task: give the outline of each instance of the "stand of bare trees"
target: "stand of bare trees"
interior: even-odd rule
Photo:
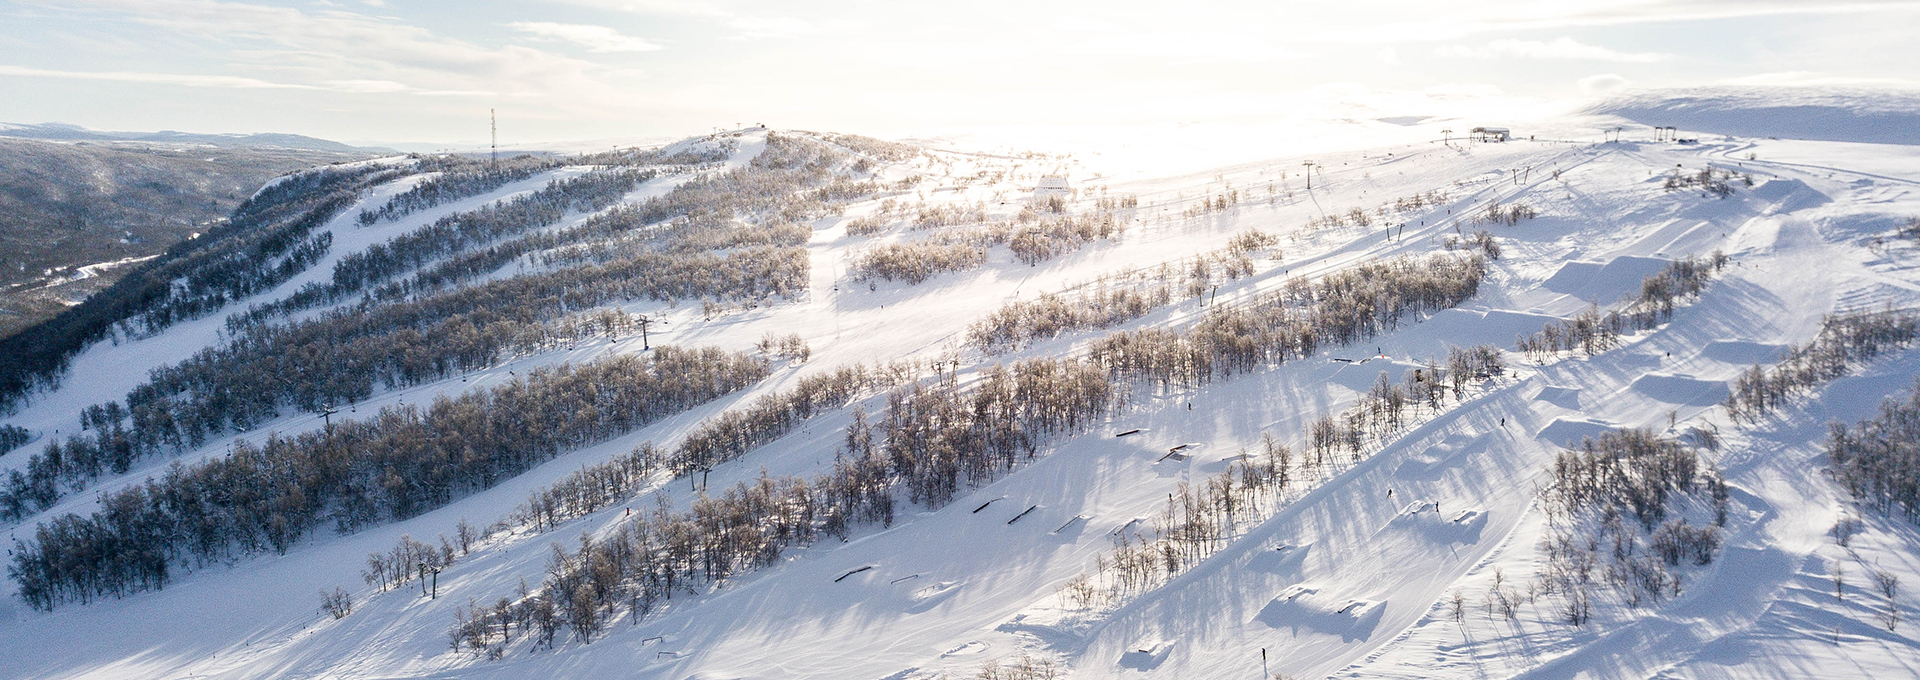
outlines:
[[[1828,381],[1844,375],[1854,367],[1887,352],[1910,346],[1920,339],[1920,310],[1887,308],[1875,311],[1859,311],[1829,315],[1823,319],[1821,330],[1810,343],[1789,347],[1779,362],[1770,367],[1755,365],[1734,379],[1725,408],[1735,421],[1760,419],[1797,394],[1803,394]]]
[[[68,445],[80,455],[39,455],[33,502],[44,509],[61,495],[51,482],[57,477],[78,488],[100,473],[96,458],[123,472],[134,458],[170,448],[197,446],[222,431],[244,431],[279,414],[286,405],[310,412],[367,398],[379,386],[402,387],[494,365],[506,355],[549,348],[558,340],[578,341],[596,325],[577,323],[567,311],[615,300],[642,298],[671,301],[693,297],[748,299],[795,295],[806,287],[808,260],[802,248],[740,247],[731,240],[719,247],[724,254],[669,248],[664,252],[643,252],[623,259],[498,280],[430,295],[441,283],[382,291],[359,304],[288,325],[245,324],[232,327],[238,335],[224,347],[207,349],[178,365],[162,368],[126,398],[131,427],[122,430],[119,419],[97,433],[99,442]],[[575,194],[600,184],[565,184],[550,202],[586,200],[606,193]],[[627,332],[629,324],[600,325],[609,335]],[[0,491],[0,516],[6,516],[10,505],[5,491]],[[444,273],[436,268],[421,277]],[[469,268],[462,276],[482,274]]]
[[[950,372],[928,384],[915,384],[892,393],[886,416],[875,426],[857,416],[833,471],[813,478],[766,478],[738,484],[717,496],[700,495],[686,512],[673,512],[664,505],[622,525],[613,537],[597,542],[585,539],[571,552],[556,548],[544,586],[517,602],[464,612],[450,632],[454,645],[497,656],[501,647],[511,641],[515,627],[551,644],[554,630],[564,628],[583,641],[591,640],[623,608],[638,618],[679,592],[695,593],[736,573],[775,563],[786,546],[809,542],[822,535],[844,537],[856,523],[891,523],[897,487],[905,487],[910,500],[936,506],[946,503],[961,484],[978,484],[1032,456],[1039,439],[1054,433],[1083,427],[1114,403],[1113,387],[1097,367],[1070,359],[1030,361],[989,370],[975,390],[961,391]],[[516,624],[521,609],[555,611],[552,628],[541,629],[538,622]],[[767,400],[762,413],[780,402],[799,403],[799,396]],[[707,440],[738,428],[719,426],[700,439]],[[779,424],[760,428],[759,439],[777,435]]]
[[[1308,426],[1306,449],[1299,455],[1268,433],[1263,439],[1263,451],[1258,456],[1245,453],[1220,473],[1191,486],[1183,482],[1147,532],[1122,531],[1116,534],[1114,550],[1098,557],[1094,571],[1071,580],[1061,591],[1066,603],[1079,608],[1115,606],[1156,587],[1226,546],[1243,528],[1265,521],[1297,496],[1289,493],[1303,481],[1311,484],[1331,477],[1346,465],[1356,464],[1410,427],[1423,411],[1434,417],[1446,410],[1449,393],[1456,404],[1465,397],[1465,386],[1503,376],[1505,368],[1497,349],[1486,345],[1469,348],[1451,347],[1445,370],[1436,361],[1408,373],[1404,382],[1396,385],[1383,371],[1374,387],[1342,414],[1324,414]]]
[[[1677,170],[1666,178],[1664,185],[1665,190],[1672,191],[1697,187],[1708,194],[1722,198],[1730,197],[1735,191],[1733,181],[1737,179],[1743,186],[1750,187],[1755,186],[1751,175],[1730,170],[1709,166],[1692,173],[1682,173]]]
[[[1590,307],[1567,320],[1548,323],[1541,331],[1516,339],[1516,348],[1541,364],[1563,352],[1579,350],[1590,356],[1617,347],[1622,335],[1653,328],[1670,319],[1678,304],[1697,295],[1731,259],[1723,253],[1717,251],[1704,258],[1690,257],[1672,262],[1661,272],[1643,279],[1640,293],[1619,308],[1603,312],[1597,307]]]
[[[888,244],[865,250],[854,257],[849,267],[856,280],[882,279],[889,281],[903,281],[911,285],[922,283],[941,273],[971,269],[985,263],[988,253],[984,247],[963,243],[916,242]]]
[[[368,295],[375,300],[392,300],[425,294],[485,276],[512,262],[534,257],[547,267],[584,263],[615,266],[636,260],[650,263],[663,254],[693,254],[733,247],[763,246],[788,247],[803,244],[809,232],[796,223],[832,213],[840,205],[880,190],[876,183],[846,179],[848,156],[806,136],[770,135],[766,150],[745,168],[691,178],[667,193],[636,205],[614,205],[637,184],[668,175],[694,173],[726,153],[664,155],[648,152],[618,157],[619,164],[645,166],[604,168],[571,180],[555,181],[542,191],[502,204],[443,218],[428,228],[340,262],[331,281],[311,284],[282,300],[259,305],[228,321],[233,331],[320,304],[336,302],[386,280]],[[581,224],[556,231],[542,231],[569,213],[567,208],[595,213]],[[439,264],[417,271],[409,281],[389,281],[394,275],[441,257]]]
[[[637,620],[679,591],[697,593],[740,571],[773,564],[787,545],[808,543],[821,535],[843,537],[858,522],[890,524],[899,501],[938,507],[950,502],[961,489],[986,483],[1037,455],[1043,443],[1054,435],[1083,429],[1123,401],[1134,381],[1156,375],[1096,351],[1087,359],[1037,359],[985,368],[971,388],[964,391],[951,371],[893,391],[885,415],[874,424],[857,412],[833,471],[814,478],[786,477],[739,484],[717,497],[702,494],[687,512],[669,511],[664,503],[650,515],[623,524],[616,536],[597,542],[586,539],[571,553],[556,547],[544,585],[521,598],[463,611],[449,632],[452,645],[495,658],[504,653],[516,630],[548,646],[562,627],[584,643],[599,633],[622,609]],[[1324,334],[1330,343],[1350,342],[1395,327],[1406,317],[1466,300],[1485,272],[1478,255],[1369,264],[1262,300],[1263,305],[1297,305],[1311,324],[1284,327],[1297,349],[1298,333]],[[778,437],[802,417],[795,396],[775,395],[690,437],[670,464],[676,472],[691,473]],[[1446,390],[1431,386],[1501,373],[1500,353],[1486,347],[1454,352],[1448,364],[1465,375],[1445,378],[1437,365],[1409,377],[1410,389],[1393,385],[1362,400],[1362,411],[1419,408],[1407,395],[1442,400]],[[1179,514],[1174,526],[1204,544],[1211,515],[1197,510],[1218,501],[1237,516],[1251,494],[1286,484],[1284,463],[1236,467],[1205,504],[1194,499],[1195,514]],[[1177,340],[1201,336],[1191,347],[1265,347],[1281,334],[1262,324],[1290,323],[1292,315],[1238,315],[1235,322],[1206,321],[1185,332],[1163,331]],[[529,504],[540,525],[565,515],[550,498],[536,497]],[[619,468],[658,466],[659,451],[646,447],[632,455],[656,462],[619,462]],[[1254,366],[1250,360],[1217,372],[1220,378]],[[1398,423],[1365,429],[1363,436],[1383,436]],[[529,611],[555,613],[544,625],[523,615]],[[816,391],[830,404],[839,400],[838,390]],[[1197,380],[1210,380],[1217,374],[1211,369],[1190,374]],[[1361,314],[1340,308],[1361,304]]]
[[[804,377],[790,390],[764,396],[745,408],[728,411],[705,421],[676,447],[665,465],[679,476],[734,460],[749,451],[782,437],[816,414],[845,407],[857,396],[872,389],[885,389],[912,379],[912,371],[903,362],[880,369],[859,365],[839,368],[832,372]]]
[[[31,432],[25,428],[16,425],[9,424],[0,426],[0,454],[6,453],[27,443],[31,438]]]
[[[1042,215],[1027,207],[1013,220],[983,224],[988,218],[980,205],[921,206],[913,221],[914,229],[943,229],[925,240],[870,247],[854,256],[849,268],[856,280],[884,279],[916,285],[942,273],[977,268],[988,261],[992,247],[1007,246],[1016,261],[1032,266],[1077,250],[1099,239],[1119,239],[1124,233],[1125,223],[1116,210],[1102,209],[1078,215],[1064,214]],[[886,209],[881,215],[857,220],[848,226],[850,234],[878,233],[886,228]],[[943,227],[961,224],[979,225],[948,229]]]
[[[1489,231],[1481,229],[1463,239],[1457,236],[1448,236],[1442,245],[1449,250],[1480,250],[1489,260],[1496,261],[1502,257],[1502,250],[1495,238]]]
[[[610,310],[568,315],[563,310],[636,297],[670,299],[699,294],[750,297],[796,294],[806,281],[804,250],[747,249],[719,256],[656,256],[605,267],[577,268],[550,275],[523,276],[455,290],[423,300],[346,308],[291,325],[258,327],[218,348],[208,348],[177,365],[160,368],[126,396],[126,409],[108,409],[127,418],[106,421],[91,438],[74,435],[64,451],[50,446],[29,463],[32,511],[47,507],[65,493],[55,481],[77,490],[107,469],[123,472],[136,458],[199,445],[222,432],[248,430],[281,414],[288,406],[308,413],[369,398],[377,387],[405,387],[492,366],[511,355],[539,350],[601,334],[617,337],[635,329],[632,317]],[[0,489],[0,517],[13,517],[13,508],[28,508],[7,489]]]
[[[1898,514],[1911,521],[1920,522],[1920,382],[1916,382],[1913,392],[1904,401],[1891,397],[1884,402],[1878,415],[1850,425],[1835,423],[1830,426],[1826,447],[1837,480],[1852,494],[1856,501],[1890,516]]]
[[[381,220],[392,220],[448,202],[488,193],[513,182],[524,180],[562,165],[559,160],[523,154],[507,159],[503,167],[487,161],[456,156],[415,156],[415,173],[439,172],[437,176],[422,180],[406,191],[394,196],[379,208],[362,210],[356,220],[363,226],[369,226]]]
[[[1485,272],[1485,260],[1477,254],[1465,257],[1437,255],[1425,259],[1410,257],[1361,265],[1311,281],[1295,278],[1284,290],[1263,294],[1244,304],[1211,307],[1201,320],[1185,332],[1158,328],[1115,332],[1089,344],[1089,358],[1117,376],[1149,382],[1163,389],[1200,384],[1273,363],[1281,363],[1315,353],[1320,347],[1345,345],[1397,328],[1403,321],[1459,304],[1474,295]]]
[[[262,446],[238,443],[231,454],[191,465],[177,465],[150,482],[103,495],[100,510],[87,517],[67,514],[40,524],[32,538],[16,546],[8,571],[27,603],[38,609],[164,587],[176,564],[202,563],[270,550],[282,552],[329,520],[341,532],[425,512],[495,484],[562,453],[609,438],[755,382],[768,373],[764,363],[739,354],[660,347],[645,357],[622,355],[580,365],[537,369],[505,385],[438,400],[426,410],[412,405],[386,408],[375,416],[292,437],[270,436]]]
[[[1526,204],[1501,204],[1497,199],[1489,202],[1486,209],[1476,217],[1476,221],[1480,223],[1514,226],[1521,221],[1535,218],[1538,214],[1537,210]]]
[[[334,299],[411,270],[428,262],[506,237],[552,225],[573,212],[595,212],[609,207],[638,185],[654,178],[658,171],[629,168],[595,170],[571,179],[555,180],[540,191],[468,212],[445,216],[432,224],[342,259],[333,269],[332,284]]]
[[[1136,319],[1181,297],[1188,298],[1203,296],[1219,283],[1251,275],[1254,271],[1253,254],[1263,252],[1271,259],[1279,260],[1278,237],[1252,228],[1234,236],[1226,248],[1153,267],[1103,275],[1094,280],[1058,292],[1044,293],[1036,299],[1011,301],[968,327],[968,342],[987,355],[1017,350],[1032,342],[1079,330],[1107,328]]]
[[[1579,447],[1561,452],[1549,469],[1551,483],[1541,492],[1550,525],[1541,542],[1546,561],[1536,585],[1540,593],[1562,596],[1561,617],[1566,624],[1582,625],[1591,615],[1595,586],[1608,585],[1630,606],[1647,606],[1678,595],[1684,586],[1678,569],[1682,564],[1707,565],[1718,555],[1729,502],[1729,490],[1717,471],[1690,446],[1647,430],[1620,430],[1585,439]],[[1698,525],[1688,522],[1687,511],[1712,518]]]

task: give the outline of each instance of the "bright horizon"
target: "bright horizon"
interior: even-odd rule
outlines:
[[[488,109],[498,109],[503,147],[569,140],[684,136],[739,124],[904,136],[1012,126],[1166,126],[1195,123],[1260,127],[1280,121],[1557,110],[1584,98],[1632,89],[1725,85],[1838,85],[1905,89],[1920,86],[1920,64],[1905,55],[1911,27],[1920,24],[1920,2],[1859,2],[1648,0],[1621,3],[1479,2],[1218,3],[1173,9],[1156,3],[984,2],[963,9],[859,1],[821,2],[801,9],[787,3],[690,0],[572,0],[458,3],[381,0],[258,3],[203,0],[12,0],[0,6],[0,122],[67,122],[97,129],[296,133],[360,144],[477,145],[487,141]]]

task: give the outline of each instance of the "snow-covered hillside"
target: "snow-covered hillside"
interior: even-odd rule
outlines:
[[[211,315],[88,347],[53,389],[8,418],[35,439],[0,458],[0,473],[29,471],[31,457],[78,430],[85,407],[117,399],[199,352],[300,320],[348,324],[405,301],[636,262],[632,288],[594,298],[590,279],[561,279],[565,312],[529,321],[492,361],[382,379],[326,417],[286,396],[275,414],[88,478],[62,477],[60,496],[7,528],[14,552],[33,550],[59,516],[114,517],[100,499],[282,437],[336,451],[329,438],[387,409],[520,385],[539,369],[675,348],[740,352],[765,374],[627,424],[572,437],[516,473],[446,491],[445,502],[297,533],[291,543],[175,553],[163,589],[124,585],[31,608],[17,576],[0,590],[0,678],[1011,678],[1450,677],[1908,677],[1920,652],[1920,528],[1856,501],[1828,472],[1828,422],[1858,422],[1916,388],[1920,349],[1900,341],[1762,411],[1735,418],[1725,406],[1739,376],[1819,337],[1828,315],[1920,308],[1920,151],[1878,138],[1813,141],[1732,136],[1676,145],[1628,130],[1621,142],[1592,143],[1592,119],[1546,121],[1504,143],[1463,140],[1468,121],[1423,122],[1432,139],[1257,161],[1172,176],[1102,166],[1097,152],[1012,154],[953,146],[909,147],[816,133],[750,129],[679,142],[624,167],[619,157],[561,164],[388,219],[358,219],[437,175],[409,174],[371,188],[321,226],[332,247],[312,268]],[[900,454],[875,470],[890,499],[886,520],[781,519],[811,528],[717,577],[696,559],[735,537],[713,532],[662,597],[626,581],[616,597],[552,593],[555,582],[592,591],[595,559],[659,516],[713,517],[711,498],[821,479],[906,435],[904,404],[981,404],[997,368],[1095,366],[1111,397],[1019,435],[998,467],[966,471],[948,500],[910,491]],[[1712,533],[1719,547],[1658,570],[1664,585],[1642,593],[1602,575],[1633,540],[1599,545],[1591,585],[1565,588],[1555,537],[1652,536],[1661,525],[1557,511],[1555,459],[1583,439],[1641,427],[1701,464],[1660,511]],[[620,171],[619,196],[411,262],[394,282],[485,249],[527,244],[446,285],[340,293],[246,327],[227,318],[338,279],[336,269],[449,218]],[[645,443],[680,452],[724,415],[792,394],[857,364],[867,371],[847,399],[788,414],[790,425],[724,440],[738,455],[660,460],[570,510],[529,510],[529,499],[593,466],[654,459],[629,455]],[[1387,281],[1386,301],[1411,281],[1467,293],[1365,311],[1371,330],[1301,345],[1228,326],[1249,319],[1326,329],[1337,290]],[[1112,355],[1198,329],[1268,348],[1244,365],[1188,356],[1164,378]],[[778,251],[747,294],[699,287],[658,255],[700,259],[708,273]],[[660,207],[703,186],[802,196],[704,211]],[[440,573],[363,577],[408,537],[426,542]],[[561,625],[544,642],[535,622],[541,602],[595,601],[591,628]],[[1515,344],[1552,324],[1590,342],[1562,352]],[[963,407],[925,422],[970,422],[991,441],[995,415],[966,420]],[[593,321],[606,308],[648,317],[645,338],[627,321]],[[1615,336],[1568,322],[1615,311]],[[352,605],[338,618],[320,607],[337,588]],[[1650,294],[1651,286],[1704,284],[1696,293]],[[1387,393],[1413,399],[1382,416]],[[1317,444],[1320,424],[1349,434]]]

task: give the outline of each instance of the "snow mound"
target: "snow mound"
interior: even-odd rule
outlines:
[[[1123,654],[1119,663],[1124,667],[1141,671],[1147,671],[1158,667],[1166,658],[1174,646],[1174,642],[1162,640],[1152,640],[1142,642]]]
[[[1565,446],[1577,445],[1584,438],[1596,436],[1619,428],[1614,424],[1599,420],[1564,418],[1558,418],[1539,431],[1538,438],[1550,444]]]
[[[1622,256],[1604,262],[1572,261],[1562,264],[1554,274],[1541,284],[1547,290],[1575,297],[1596,304],[1610,304],[1637,292],[1641,281],[1665,268],[1670,261],[1657,258]]]
[[[1484,510],[1476,509],[1457,510],[1450,508],[1443,514],[1438,501],[1420,500],[1409,504],[1384,527],[1375,533],[1376,540],[1399,540],[1403,538],[1413,538],[1433,544],[1474,543],[1478,541],[1482,529],[1486,526],[1488,517]]]
[[[1319,594],[1318,588],[1304,584],[1295,584],[1278,594],[1255,616],[1255,620],[1272,628],[1290,630],[1296,633],[1313,632],[1338,635],[1346,641],[1364,639],[1370,636],[1379,623],[1385,609],[1385,602],[1359,598],[1332,598]]]
[[[1581,389],[1576,388],[1553,386],[1544,386],[1533,398],[1536,401],[1552,404],[1564,408],[1577,411],[1581,409],[1580,396]]]
[[[1701,350],[1701,355],[1707,358],[1726,363],[1743,366],[1776,361],[1785,349],[1785,345],[1737,340],[1719,340],[1708,344]]]
[[[1454,467],[1461,459],[1481,454],[1488,449],[1489,439],[1485,435],[1474,437],[1459,432],[1448,436],[1439,443],[1419,452],[1408,455],[1394,471],[1394,478],[1407,481],[1430,481],[1440,479],[1447,469]]]
[[[1832,198],[1810,187],[1799,179],[1772,179],[1759,184],[1751,192],[1752,198],[1774,204],[1767,212],[1775,214],[1788,213],[1829,204]]]
[[[1638,377],[1630,386],[1633,390],[1658,401],[1675,404],[1694,406],[1711,406],[1723,402],[1729,393],[1726,383],[1721,381],[1703,380],[1684,375],[1668,375],[1649,373]]]

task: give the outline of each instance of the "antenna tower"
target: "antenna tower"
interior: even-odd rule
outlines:
[[[491,133],[490,156],[490,169],[497,170],[497,116],[494,109],[490,109],[490,129]]]

